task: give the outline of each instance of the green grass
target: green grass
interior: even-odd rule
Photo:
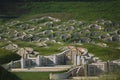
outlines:
[[[115,0],[107,1],[102,0],[98,1],[86,1],[70,2],[40,2],[24,3],[20,3],[22,4],[18,3],[14,4],[10,3],[6,4],[7,5],[9,9],[6,9],[6,12],[3,12],[4,14],[17,15],[23,16],[19,18],[23,20],[27,19],[34,18],[35,18],[43,16],[48,16],[48,15],[65,20],[72,19],[85,20],[89,21],[103,18],[105,19],[109,19],[110,20],[119,22],[120,20],[120,14],[119,16],[120,11],[119,6],[120,8],[120,2],[119,0]],[[4,6],[3,9],[5,8]]]
[[[74,45],[78,47],[83,47],[88,49],[88,52],[93,54],[98,57],[102,60],[104,61],[111,60],[120,59],[120,49],[117,49],[112,47],[108,47],[104,48],[106,47],[101,47],[96,45],[90,44],[86,44],[82,45],[81,46],[79,45]]]
[[[115,48],[120,47],[120,43],[118,42],[106,42],[108,45],[109,46],[113,48]]]
[[[4,64],[9,62],[12,61],[20,59],[20,56],[16,54],[13,52],[7,50],[1,49],[0,50],[0,64]]]
[[[21,77],[21,80],[49,80],[49,73],[51,72],[17,72],[13,74],[17,75],[20,79]]]
[[[66,71],[65,69],[65,71],[61,71],[53,72],[14,72],[14,74],[18,76],[21,80],[34,80],[32,79],[37,80],[49,80],[49,74],[52,73],[62,73]]]
[[[21,41],[17,41],[14,43],[17,43],[19,47],[30,47],[34,49],[34,51],[36,51],[40,53],[40,55],[48,55],[60,53],[62,51],[58,48],[60,48],[65,45],[67,44],[62,45],[53,43],[47,43],[47,46],[49,47],[40,47],[36,45],[36,43],[25,42]]]
[[[47,55],[56,54],[61,52],[60,48],[65,45],[56,44],[52,43],[48,43],[48,47],[39,48],[37,47],[33,49],[41,53],[39,54],[41,55]]]
[[[14,74],[20,78],[22,80],[34,80],[32,79],[37,80],[49,80],[49,75],[51,72],[16,72],[12,73]],[[117,78],[114,80],[119,80],[120,79],[119,75],[120,73],[118,70],[116,73],[106,74],[106,76],[100,77],[101,78],[98,80],[102,80],[101,79],[104,80],[109,80],[110,79],[111,80],[115,78]],[[62,73],[66,71],[61,71],[59,72],[52,72],[54,74],[55,73]],[[109,75],[110,75],[110,76],[109,77]],[[113,77],[110,77],[111,76]]]
[[[119,6],[120,1],[117,0],[106,2],[103,1],[93,2],[46,2],[48,3],[44,2],[35,2],[30,4],[26,4],[26,6],[21,7],[26,9],[29,8],[30,10],[30,16],[31,14],[34,15],[34,14],[37,15],[35,14],[46,15],[44,14],[48,15],[50,14],[51,15],[59,18],[59,17],[63,19],[65,18],[66,19],[72,19],[87,20],[94,20],[102,18],[118,21],[120,17],[119,12],[120,14],[120,8],[119,10],[120,4]]]
[[[30,42],[18,41],[13,41],[17,44],[18,44],[19,47],[36,47],[36,45]]]
[[[108,43],[107,41],[107,43],[109,47],[102,47],[92,44],[83,44],[82,46],[78,45],[74,45],[78,47],[83,47],[89,50],[87,51],[91,53],[92,53],[96,56],[101,58],[100,59],[105,61],[108,60],[112,60],[119,59],[120,57],[120,52],[119,54],[120,50],[120,49],[118,49],[116,48],[120,46],[120,44],[116,42],[112,42]],[[17,41],[19,42],[15,42],[17,43],[19,47],[32,47],[34,50],[39,52],[41,56],[42,55],[49,55],[56,54],[61,52],[60,49],[60,48],[64,46],[71,45],[70,43],[64,43],[64,45],[62,45],[51,43],[47,43],[48,47],[39,47],[33,43],[27,42],[23,42]]]
[[[11,61],[12,61],[20,59],[20,56],[18,55],[14,52],[7,50],[3,49],[2,47],[6,46],[7,44],[8,46],[8,42],[4,41],[0,41],[0,65],[7,63]]]

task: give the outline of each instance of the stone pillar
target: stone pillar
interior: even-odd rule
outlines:
[[[24,58],[21,58],[21,68],[25,68],[25,62]]]
[[[104,69],[105,73],[109,72],[109,66],[108,68],[109,62],[108,61],[104,63]]]
[[[77,65],[77,54],[75,54],[74,57],[74,65]]]
[[[85,59],[82,55],[81,58],[81,63],[82,65],[86,64],[85,61]]]
[[[77,65],[80,65],[80,55],[77,55]]]
[[[57,65],[57,55],[54,55],[53,57],[53,61],[54,65]]]
[[[37,66],[41,66],[41,58],[38,54],[36,61]]]
[[[88,65],[86,63],[84,66],[84,74],[86,78],[88,75]]]

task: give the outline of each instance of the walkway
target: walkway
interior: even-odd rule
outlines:
[[[15,68],[10,70],[12,72],[51,72],[62,71],[67,70],[71,68],[71,65],[65,65],[61,66],[55,66],[45,67],[41,67],[27,68],[22,68],[24,69],[19,68]]]

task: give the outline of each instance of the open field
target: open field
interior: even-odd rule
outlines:
[[[34,80],[32,79],[37,80],[49,80],[49,74],[52,73],[61,73],[66,71],[60,71],[58,72],[15,72],[13,73],[19,77],[21,78],[19,79],[26,80]]]
[[[15,72],[17,73],[13,73],[22,79],[23,80],[34,80],[32,79],[37,80],[49,80],[49,73],[51,72]]]

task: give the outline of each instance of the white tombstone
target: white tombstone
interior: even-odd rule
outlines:
[[[77,65],[77,54],[75,54],[74,57],[74,65]]]
[[[25,63],[24,58],[21,58],[21,68],[25,68]]]
[[[36,61],[37,66],[41,66],[41,58],[38,54]]]
[[[80,55],[77,55],[77,65],[80,65]]]
[[[56,66],[57,64],[57,55],[54,55],[53,58],[53,62]]]

